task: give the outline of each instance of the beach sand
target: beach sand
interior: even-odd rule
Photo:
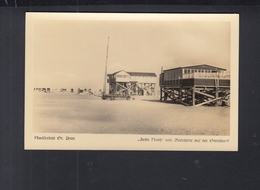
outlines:
[[[207,106],[191,107],[176,104],[160,102],[157,97],[140,97],[135,100],[115,99],[117,100],[103,100],[99,97],[87,95],[83,95],[64,93],[34,93],[33,106],[33,131],[44,133],[74,133],[105,134],[156,134],[179,135],[229,135],[230,131],[230,107],[211,107]]]

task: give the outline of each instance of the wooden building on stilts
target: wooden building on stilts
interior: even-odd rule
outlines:
[[[202,65],[198,65],[185,67],[181,67],[164,70],[162,69],[160,76],[159,82],[160,88],[160,101],[167,101],[169,100],[175,103],[180,103],[184,105],[190,106],[213,105],[225,105],[229,106],[230,88],[230,76],[225,69],[204,64]]]
[[[109,94],[128,95],[147,96],[151,96],[155,95],[155,91],[157,76],[155,73],[137,72],[129,72],[122,70],[112,74],[108,74],[108,77],[107,81],[109,84]]]

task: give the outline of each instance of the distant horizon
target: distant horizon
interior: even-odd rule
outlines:
[[[71,14],[31,13],[26,15],[27,19],[27,46],[26,50],[30,58],[30,62],[33,66],[32,71],[33,87],[38,88],[42,86],[53,88],[70,88],[74,86],[83,87],[98,90],[103,88],[108,37],[110,38],[109,42],[107,74],[111,74],[118,71],[123,70],[130,72],[146,72],[155,73],[159,79],[162,67],[164,70],[179,67],[207,64],[212,66],[224,68],[230,71],[231,51],[231,23],[224,15],[178,14],[91,14],[87,13]]]

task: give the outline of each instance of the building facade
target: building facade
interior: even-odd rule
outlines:
[[[129,72],[122,70],[112,74],[108,74],[108,77],[107,81],[109,84],[109,94],[117,94],[124,95],[129,94],[127,95],[151,96],[155,95],[155,91],[157,76],[155,73],[135,72]]]
[[[194,105],[214,104],[223,99],[229,96],[230,92],[230,75],[226,69],[203,64],[204,65],[198,65],[185,67],[181,67],[164,70],[163,69],[160,75],[160,100],[166,101],[168,97],[174,102],[179,102],[186,105]]]

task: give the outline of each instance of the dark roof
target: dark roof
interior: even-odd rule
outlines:
[[[121,70],[114,73],[108,75],[114,75],[122,71],[126,72],[123,70]]]
[[[201,65],[188,66],[184,67],[180,67],[164,70],[165,71],[179,69],[202,69],[209,70],[213,70],[217,71],[222,70],[226,71],[226,69],[218,67],[212,66],[205,64],[203,64]]]
[[[117,74],[118,73],[122,71],[123,71],[127,73],[131,76],[145,76],[156,77],[158,76],[154,73],[140,72],[128,72],[123,70],[119,70],[121,71],[118,71],[112,74],[108,74],[108,76]]]
[[[129,75],[134,76],[148,76],[155,77],[158,76],[154,73],[139,72],[127,72]]]

